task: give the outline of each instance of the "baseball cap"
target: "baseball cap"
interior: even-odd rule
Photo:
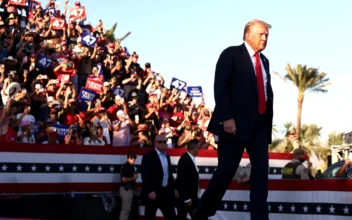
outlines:
[[[43,88],[41,84],[36,84],[35,87],[35,89],[39,89]]]
[[[108,82],[104,82],[104,87],[109,86],[110,86],[110,83]]]
[[[48,102],[53,102],[54,101],[54,97],[53,96],[49,96],[47,99]]]
[[[115,97],[115,101],[117,101],[121,100],[121,96],[117,95]]]

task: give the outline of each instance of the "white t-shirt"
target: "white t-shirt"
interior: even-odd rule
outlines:
[[[32,134],[28,139],[28,136],[23,137],[22,141],[16,141],[19,143],[36,143],[34,135]],[[17,134],[17,135],[19,138],[22,134],[23,133],[19,131]]]

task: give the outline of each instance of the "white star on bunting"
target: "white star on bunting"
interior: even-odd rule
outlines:
[[[5,164],[2,166],[2,171],[7,171],[7,167],[8,168]]]
[[[102,171],[102,167],[100,165],[98,168],[98,172],[101,172]]]
[[[349,210],[347,206],[342,210],[344,210],[344,214],[349,214]]]
[[[271,211],[271,207],[268,203],[268,210]]]
[[[243,207],[245,211],[246,209],[247,211],[247,207],[248,207],[246,203],[245,203]]]
[[[334,213],[335,208],[332,206],[328,209],[330,209],[330,213]]]
[[[62,165],[59,167],[59,171],[62,172],[64,171],[64,167]]]
[[[90,167],[88,165],[85,167],[85,171],[88,172],[90,171]]]
[[[318,204],[318,207],[316,207],[316,211],[317,213],[321,213],[321,208]]]
[[[303,207],[304,211],[304,212],[308,212],[308,207],[306,205]]]
[[[206,166],[205,171],[207,174],[209,171],[209,170]]]
[[[291,208],[291,212],[295,212],[295,208],[297,208],[293,205],[289,208]]]
[[[45,171],[47,172],[50,172],[51,167],[48,165],[45,167]]]
[[[31,171],[33,172],[36,172],[37,167],[34,165],[31,167]]]
[[[17,166],[17,171],[22,171],[22,168],[24,168],[20,165]]]
[[[237,210],[237,205],[236,202],[233,206],[234,210]]]
[[[228,206],[227,203],[224,203],[223,207],[224,205],[224,209],[227,209]]]
[[[272,171],[275,173],[277,173],[277,170],[275,169]]]
[[[283,211],[283,207],[280,203],[280,206],[278,208],[281,213]]]
[[[72,171],[75,172],[77,171],[77,167],[75,165],[72,167]]]
[[[115,169],[112,165],[110,168],[110,172],[114,172],[114,168]]]

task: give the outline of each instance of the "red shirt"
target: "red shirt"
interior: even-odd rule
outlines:
[[[62,124],[69,125],[77,123],[79,120],[76,114],[67,112],[65,113],[61,116],[62,118]]]
[[[182,112],[175,112],[177,113],[173,113],[171,116],[170,126],[174,127],[176,131],[177,126],[178,127],[181,124],[184,119],[184,116]]]

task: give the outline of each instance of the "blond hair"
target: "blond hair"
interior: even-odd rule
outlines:
[[[265,26],[266,26],[267,29],[270,29],[272,26],[269,24],[261,20],[255,19],[254,19],[250,21],[245,25],[243,37],[243,41],[244,40],[246,39],[246,35],[255,24],[261,24]]]

